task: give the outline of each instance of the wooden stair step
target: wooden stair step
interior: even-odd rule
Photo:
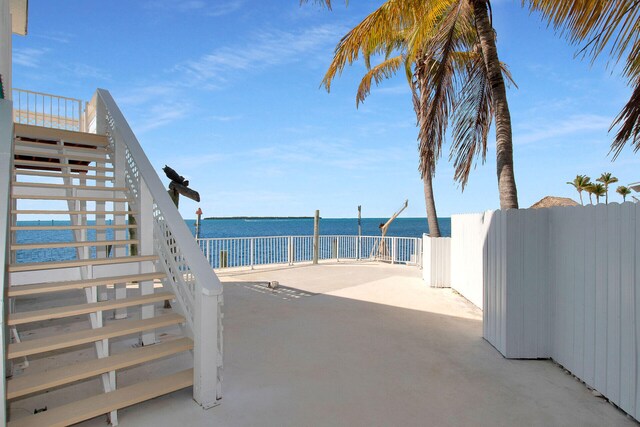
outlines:
[[[104,373],[130,367],[176,354],[193,349],[193,341],[186,337],[165,342],[138,348],[104,358],[91,360],[62,367],[41,373],[15,377],[7,381],[7,399],[14,399],[67,384],[97,376]]]
[[[85,165],[80,164],[62,163],[55,163],[44,161],[23,160],[15,159],[14,162],[14,166],[31,166],[42,167],[46,169],[55,168],[70,168],[76,170],[90,171],[111,172],[115,171],[113,167],[104,167]]]
[[[20,214],[24,215],[31,214],[63,215],[123,215],[136,214],[136,211],[122,211],[118,210],[110,211],[99,211],[85,210],[79,211],[57,210],[12,210],[11,213],[14,214]]]
[[[42,338],[24,341],[17,343],[12,343],[7,346],[7,358],[12,359],[50,352],[58,350],[107,339],[129,335],[149,330],[180,324],[185,322],[185,317],[174,313],[162,315],[147,319],[136,319],[115,321],[101,328],[92,329],[88,329],[49,336]]]
[[[89,230],[91,229],[100,230],[112,229],[116,230],[136,228],[138,226],[134,224],[110,224],[112,225],[103,224],[99,225],[95,224],[89,224],[85,225],[38,225],[16,226],[10,226],[11,231],[16,231],[37,230],[42,231],[65,230]]]
[[[140,383],[78,401],[42,412],[7,423],[11,427],[40,427],[46,425],[50,427],[63,427],[89,419],[148,400],[192,386],[193,382],[193,368],[170,375]],[[184,421],[188,425],[188,420]]]
[[[166,274],[161,272],[119,276],[113,276],[73,281],[51,282],[26,285],[12,286],[8,286],[8,297],[14,297],[27,296],[46,293],[66,291],[66,290],[81,289],[94,286],[111,285],[122,283],[141,282],[162,279],[166,277]]]
[[[55,141],[30,140],[19,136],[15,138],[15,147],[29,147],[36,148],[48,151],[67,152],[75,152],[97,154],[108,154],[112,151],[106,148],[93,146],[81,146],[78,144],[71,143],[65,144],[63,140],[62,144]]]
[[[117,192],[125,192],[129,190],[125,187],[111,187],[101,186],[79,185],[70,185],[51,183],[23,182],[13,182],[11,185],[14,187],[44,188],[49,189],[49,188],[60,189],[67,189],[90,190],[106,191]]]
[[[85,247],[93,247],[110,245],[111,246],[121,246],[126,245],[139,244],[139,240],[98,240],[94,241],[52,242],[35,243],[25,244],[12,244],[10,248],[13,250],[28,250],[39,249],[62,248]]]
[[[8,272],[13,272],[30,271],[52,269],[76,267],[90,265],[102,265],[130,263],[145,261],[155,261],[159,258],[154,255],[147,255],[145,256],[130,256],[120,257],[98,258],[76,260],[49,262],[23,263],[13,264],[9,265]]]
[[[15,133],[16,137],[20,137],[48,141],[61,141],[89,146],[105,147],[109,145],[108,138],[104,135],[64,130],[60,129],[46,128],[38,126],[14,123]]]
[[[18,169],[13,171],[15,175],[23,175],[44,177],[63,178],[74,178],[90,180],[101,181],[114,181],[115,177],[111,176],[91,175],[84,173],[67,173],[43,171],[24,169]]]
[[[66,196],[44,195],[19,195],[13,194],[10,196],[14,199],[25,200],[73,200],[86,201],[105,202],[124,203],[129,201],[129,198],[111,197],[102,197],[80,196]]]
[[[97,302],[51,308],[40,310],[16,313],[9,313],[8,325],[18,325],[45,320],[57,319],[92,313],[99,311],[103,311],[140,305],[154,304],[152,303],[173,299],[174,295],[169,292],[160,292],[151,294],[126,298],[109,300]]]
[[[47,151],[23,149],[14,149],[14,156],[23,156],[41,158],[52,158],[86,162],[107,163],[111,163],[110,159],[106,155],[100,156],[77,155],[69,153],[62,153]]]

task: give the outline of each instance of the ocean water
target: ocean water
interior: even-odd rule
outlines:
[[[236,220],[228,219],[211,219],[202,221],[200,237],[205,238],[238,237],[283,236],[301,236],[313,234],[313,219],[240,219]],[[18,263],[76,259],[76,251],[72,248],[54,248],[48,249],[18,250],[16,254]],[[16,242],[20,244],[35,243],[44,241],[55,242],[64,242],[73,240],[72,232],[68,230],[22,230],[17,232]],[[428,233],[428,226],[425,218],[398,218],[393,222],[388,231],[387,236],[410,237],[422,237],[423,233]],[[358,231],[357,218],[349,218],[341,219],[328,218],[320,220],[320,235],[357,235]],[[387,220],[382,218],[362,218],[362,236],[380,236],[378,226]],[[69,221],[19,221],[17,225],[68,225]],[[439,218],[442,236],[451,236],[451,218]],[[189,229],[195,234],[195,220],[186,220]],[[95,240],[95,230],[88,230],[88,240]],[[107,240],[113,239],[113,230],[106,230]]]
[[[292,235],[296,236],[313,235],[313,218],[307,219],[214,219],[202,220],[201,225],[200,238],[238,237],[283,236]],[[387,235],[401,237],[421,237],[425,233],[429,233],[426,218],[397,218],[388,229]],[[320,235],[358,235],[358,218],[327,218],[320,220]],[[386,222],[388,218],[362,218],[362,235],[369,236],[380,236],[379,224]],[[451,236],[451,218],[439,218],[439,223],[442,236]],[[195,232],[195,220],[185,220],[193,234]]]

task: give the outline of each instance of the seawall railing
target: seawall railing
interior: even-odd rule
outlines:
[[[290,265],[313,262],[313,236],[270,236],[264,237],[203,238],[196,239],[211,267],[218,269],[244,267],[252,268],[256,266],[275,264]],[[388,237],[345,235],[324,235],[319,237],[318,260],[323,261],[378,261],[417,266],[421,266],[422,252],[422,239],[409,237]]]

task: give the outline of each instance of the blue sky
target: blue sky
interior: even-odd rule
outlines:
[[[298,0],[217,0],[63,1],[30,0],[28,37],[14,36],[14,87],[89,100],[97,87],[110,90],[158,172],[166,163],[191,180],[191,186],[202,194],[201,204],[182,199],[180,212],[189,219],[200,205],[206,216],[251,215],[311,215],[319,208],[323,217],[354,217],[360,204],[365,217],[389,217],[406,198],[410,201],[405,216],[425,216],[422,182],[417,171],[417,130],[406,79],[401,75],[372,90],[372,95],[356,110],[355,91],[365,68],[361,63],[346,70],[328,93],[319,86],[340,37],[383,2],[350,0],[348,7],[336,0],[333,12],[312,4],[300,6]],[[527,207],[546,195],[578,197],[567,183],[578,173],[596,177],[610,171],[624,184],[640,181],[639,156],[628,147],[613,164],[608,154],[611,138],[607,128],[631,94],[617,67],[607,66],[607,62],[575,59],[576,50],[519,5],[521,1],[493,0],[493,14],[500,58],[508,64],[518,87],[508,89],[513,128],[515,174],[521,207]],[[495,164],[495,143],[492,135],[487,162],[476,167],[464,192],[453,181],[453,171],[446,156],[438,163],[434,186],[439,216],[496,209],[499,205]]]

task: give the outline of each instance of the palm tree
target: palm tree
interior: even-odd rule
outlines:
[[[632,190],[625,186],[618,186],[616,190],[617,193],[623,196],[623,202],[626,202],[626,196],[630,194],[631,194]]]
[[[612,183],[618,182],[618,178],[617,178],[611,175],[613,174],[606,172],[608,173],[602,173],[600,177],[596,179],[596,181],[601,182],[604,186],[605,192],[605,196],[606,204],[608,204],[608,188],[609,184],[614,184]]]
[[[591,205],[593,205],[593,201],[592,197],[594,193],[594,188],[595,184],[593,183],[589,183],[584,187],[584,191],[586,191],[589,195],[589,200]]]
[[[614,121],[610,129],[620,126],[611,146],[614,159],[619,155],[627,142],[631,141],[634,151],[640,150],[640,8],[637,1],[596,1],[574,0],[523,0],[523,5],[528,3],[530,10],[541,12],[543,18],[561,32],[565,33],[572,44],[580,44],[586,41],[580,52],[590,56],[595,60],[605,49],[616,63],[626,56],[623,74],[628,80],[633,89],[631,97]]]
[[[582,191],[585,190],[585,187],[591,184],[590,179],[591,178],[585,175],[577,175],[575,179],[571,182],[567,182],[567,184],[574,186],[577,191],[579,194],[580,201],[583,206],[584,206],[582,195]]]
[[[373,53],[386,53],[376,41],[391,35],[395,37],[410,28],[410,36],[402,38],[401,42],[406,42],[406,49],[409,59],[423,57],[434,59],[439,58],[450,49],[464,46],[461,51],[472,52],[477,43],[488,81],[487,91],[491,93],[491,109],[496,118],[496,138],[497,174],[501,209],[518,208],[517,192],[513,167],[513,152],[511,122],[507,99],[503,66],[499,61],[495,41],[495,33],[489,17],[490,0],[389,0],[378,9],[378,17],[384,17],[388,25],[378,26],[370,22],[360,29],[370,33],[369,42],[378,47],[369,51]],[[432,87],[435,98],[445,96],[448,92],[446,87]],[[447,116],[440,115],[442,121],[436,124],[424,123],[427,127],[437,128],[446,124]],[[358,57],[351,52],[343,57],[343,62],[354,62]],[[330,8],[332,0],[314,0]],[[332,76],[328,74],[329,78],[325,77],[325,86],[330,86]],[[478,132],[485,128],[485,124],[475,123]],[[423,151],[421,146],[421,155],[439,151],[427,149]],[[422,164],[422,171],[430,162],[426,159]],[[434,108],[441,108],[448,104],[444,101]],[[469,28],[474,31],[458,31],[463,27]],[[353,29],[340,43],[352,34]],[[362,24],[375,15],[371,14]]]
[[[596,203],[599,204],[600,202],[600,197],[605,196],[606,192],[605,186],[604,185],[600,183],[596,184],[597,183],[593,183],[588,186],[588,187],[590,187],[585,190],[588,191],[590,195],[590,200],[592,194],[596,196]]]

